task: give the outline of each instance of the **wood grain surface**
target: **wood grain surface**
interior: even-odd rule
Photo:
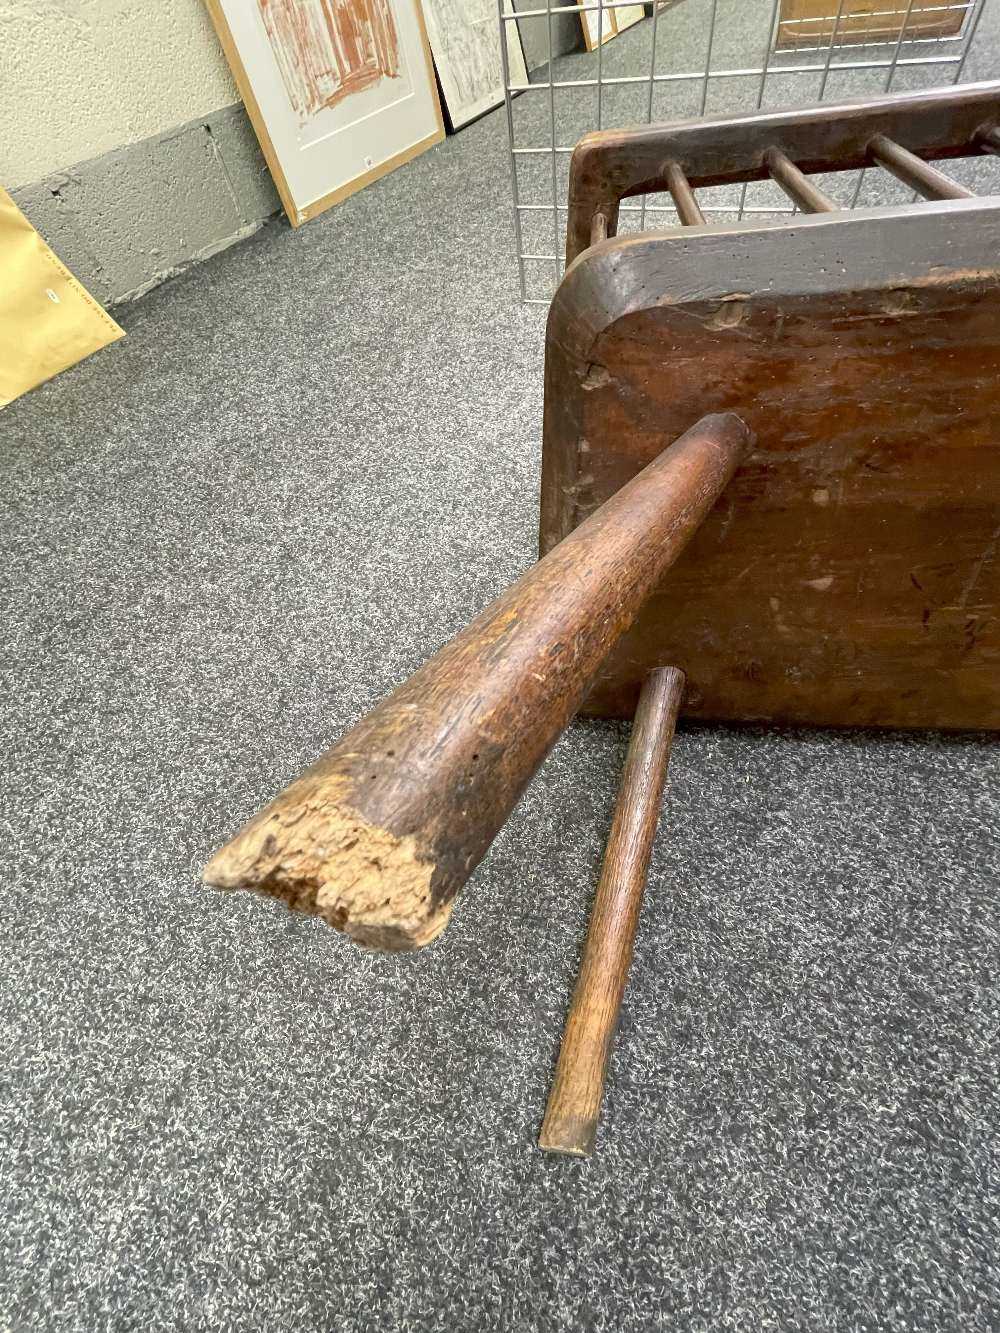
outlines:
[[[647,466],[361,722],[218,853],[204,872],[207,883],[223,889],[249,888],[283,899],[290,907],[318,915],[366,946],[411,949],[432,941],[448,922],[454,897],[486,851],[536,769],[574,713],[608,651],[633,620],[649,593],[693,536],[750,447],[750,434],[737,416],[725,414],[699,420],[653,458]]]
[[[593,1150],[611,1048],[619,1019],[658,821],[674,732],[684,688],[684,674],[667,666],[650,673],[640,694],[613,820],[589,926],[580,972],[568,1015],[556,1071],[538,1143],[543,1150],[586,1157]]]
[[[980,155],[990,151],[989,129],[1000,119],[1000,82],[994,81],[782,111],[761,111],[740,115],[656,124],[633,129],[596,131],[583,137],[574,150],[570,163],[566,255],[569,263],[589,247],[591,220],[596,211],[604,212],[609,237],[617,232],[620,201],[626,197],[671,189],[666,169],[672,163],[693,189],[768,179],[766,152],[777,147],[803,173],[848,171],[871,165],[869,145],[873,135],[883,135],[923,158],[940,159]]]
[[[1000,200],[964,200],[795,218],[794,225],[722,225],[610,239],[592,248],[570,267],[554,300],[548,324],[541,541],[543,552],[630,479],[661,447],[662,435],[709,411],[741,412],[758,442],[718,506],[605,663],[585,709],[599,715],[631,716],[643,678],[666,661],[681,667],[689,679],[684,712],[704,719],[863,726],[1000,729]]]

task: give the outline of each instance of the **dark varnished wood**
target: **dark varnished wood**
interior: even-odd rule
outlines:
[[[950,178],[942,172],[883,134],[873,136],[869,146],[872,159],[925,198],[935,200],[974,198],[973,192]]]
[[[668,666],[651,673],[642,688],[578,978],[567,1019],[556,1072],[538,1143],[545,1150],[584,1157],[593,1150],[610,1052],[620,1014],[658,821],[674,730],[684,688],[684,673]]]
[[[630,716],[647,671],[670,661],[688,674],[685,713],[707,719],[864,726],[1000,728],[1000,200],[961,200],[797,218],[792,226],[724,225],[610,239],[571,265],[553,302],[548,325],[541,538],[544,551],[630,478],[660,447],[661,434],[706,411],[741,411],[755,431],[758,444],[715,510],[603,667],[585,709],[599,715]]]
[[[699,420],[654,457],[644,469],[364,719],[218,853],[204,872],[207,883],[223,889],[253,889],[282,899],[293,908],[318,915],[364,944],[392,950],[426,945],[446,926],[456,894],[480,860],[539,765],[578,707],[604,658],[697,530],[749,448],[750,435],[738,417],[728,414]]]
[[[772,178],[798,206],[805,213],[833,212],[839,207],[806,176],[797,167],[780,149],[772,146],[765,152],[765,163]]]
[[[676,162],[668,161],[663,165],[662,170],[664,179],[677,211],[679,219],[683,225],[704,225],[705,218],[684,172]]]
[[[567,235],[567,261],[572,261],[590,245],[590,220],[598,209],[606,215],[609,237],[616,233],[620,201],[625,197],[669,189],[663,169],[667,162],[677,163],[692,189],[767,179],[769,173],[765,157],[768,148],[778,148],[805,174],[856,169],[870,164],[869,145],[873,135],[882,134],[925,159],[944,159],[974,155],[990,151],[980,133],[1000,118],[1000,81],[841,103],[830,103],[796,111],[758,112],[729,118],[712,118],[592,133],[583,138],[574,151],[570,166]]]

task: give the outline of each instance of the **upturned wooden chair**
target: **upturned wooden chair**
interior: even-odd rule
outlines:
[[[540,562],[248,824],[207,866],[206,881],[222,889],[253,888],[324,919],[365,946],[408,950],[431,942],[447,925],[455,899],[560,732],[577,712],[637,720],[542,1143],[558,1151],[590,1151],[678,712],[701,719],[838,726],[1000,729],[1000,196],[975,198],[932,163],[1000,152],[1000,84],[990,83],[856,103],[592,134],[577,146],[571,162],[566,271],[547,320]],[[696,197],[699,188],[771,179],[803,210],[792,218],[706,225]],[[923,198],[910,205],[843,211],[809,176],[866,167],[890,171]],[[672,194],[682,226],[615,237],[621,199],[662,190]]]

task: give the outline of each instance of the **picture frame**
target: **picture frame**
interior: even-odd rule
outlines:
[[[957,37],[970,9],[959,5],[950,8],[946,0],[900,0],[893,4],[886,4],[884,0],[846,0],[841,4],[836,0],[781,0],[775,49],[779,51],[865,44],[883,44],[906,40],[936,40]]]
[[[419,0],[204,0],[292,227],[297,227],[443,140],[444,128],[427,34]]]
[[[601,44],[605,44],[623,31],[637,23],[644,18],[646,13],[644,3],[633,5],[618,6],[602,10],[583,10],[580,14],[586,48],[589,52],[596,50],[599,43],[598,34],[598,25],[600,21],[602,30],[600,40]]]
[[[504,79],[497,33],[497,10],[495,5],[477,0],[422,0],[428,36],[446,110],[452,128],[457,130],[504,102]],[[510,80],[515,83],[527,83],[528,73],[517,22],[504,22]],[[504,12],[514,13],[509,0],[505,0]]]

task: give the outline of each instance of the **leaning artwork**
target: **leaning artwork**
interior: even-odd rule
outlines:
[[[445,104],[453,127],[457,129],[504,101],[504,74],[498,30],[498,9],[490,0],[423,0],[430,42]],[[526,84],[528,77],[517,22],[503,22],[509,81],[516,84]],[[504,13],[513,13],[508,0],[503,5]]]
[[[408,161],[445,137],[420,0],[214,0],[206,2],[291,225],[297,226]]]
[[[398,78],[400,64],[398,35],[392,11],[384,0],[258,0],[258,6],[289,98],[303,126],[311,116],[386,78]]]

